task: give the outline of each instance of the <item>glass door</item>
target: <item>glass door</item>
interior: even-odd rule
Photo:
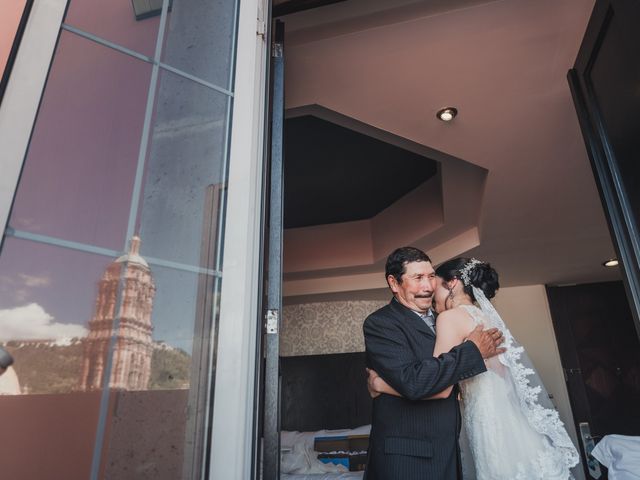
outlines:
[[[0,250],[0,345],[13,355],[15,381],[0,399],[5,424],[0,432],[0,461],[5,477],[26,478],[200,479],[207,476],[218,346],[219,310],[223,272],[222,247],[225,232],[230,133],[234,98],[234,70],[238,3],[234,0],[196,2],[188,0],[130,1],[69,0],[61,28]]]
[[[640,112],[640,98],[636,92],[640,81],[640,34],[636,24],[640,14],[640,4],[631,0],[597,0],[574,67],[568,74],[569,83],[594,173],[624,276],[624,280],[638,334],[640,334],[640,164],[637,160],[640,155],[640,138],[637,134],[637,119]]]

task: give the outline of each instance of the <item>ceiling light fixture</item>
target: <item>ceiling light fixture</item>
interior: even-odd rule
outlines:
[[[445,107],[441,109],[436,113],[436,117],[440,120],[446,122],[448,122],[452,120],[456,117],[458,112],[457,108],[453,107]]]
[[[614,267],[619,265],[619,261],[616,259],[611,259],[603,263],[603,266],[608,267]]]

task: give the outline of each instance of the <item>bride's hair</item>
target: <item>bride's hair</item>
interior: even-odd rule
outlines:
[[[468,273],[470,285],[464,285],[464,292],[470,296],[474,302],[476,300],[473,294],[472,285],[482,290],[488,299],[493,298],[500,287],[498,273],[487,263],[478,263],[471,268]],[[446,281],[450,281],[457,277],[462,282],[461,270],[471,261],[472,258],[460,257],[445,262],[436,268],[436,275],[442,278]]]

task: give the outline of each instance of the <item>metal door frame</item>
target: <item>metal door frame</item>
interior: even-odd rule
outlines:
[[[282,299],[282,256],[283,234],[283,159],[284,99],[284,23],[276,21],[273,30],[273,41],[271,45],[271,91],[269,132],[270,130],[269,168],[268,241],[268,255],[266,263],[266,307],[264,315],[264,351],[265,361],[264,384],[264,413],[263,476],[264,480],[278,480],[280,473],[280,400],[279,335],[281,323]]]

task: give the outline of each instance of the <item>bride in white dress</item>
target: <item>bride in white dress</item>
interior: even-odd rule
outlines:
[[[460,344],[479,323],[486,328],[498,327],[504,335],[506,352],[486,361],[488,371],[459,383],[462,403],[463,433],[461,443],[465,479],[490,480],[565,480],[573,478],[569,470],[579,462],[579,456],[545,390],[540,379],[523,349],[513,337],[490,301],[499,287],[497,272],[490,265],[474,259],[458,258],[444,263],[436,269],[436,285],[434,291],[435,308],[439,314],[436,325],[436,344],[433,355],[437,356]],[[369,382],[370,389],[376,392],[399,395],[372,371]],[[447,397],[453,392],[453,385],[429,400]],[[469,450],[473,461],[466,458]]]

